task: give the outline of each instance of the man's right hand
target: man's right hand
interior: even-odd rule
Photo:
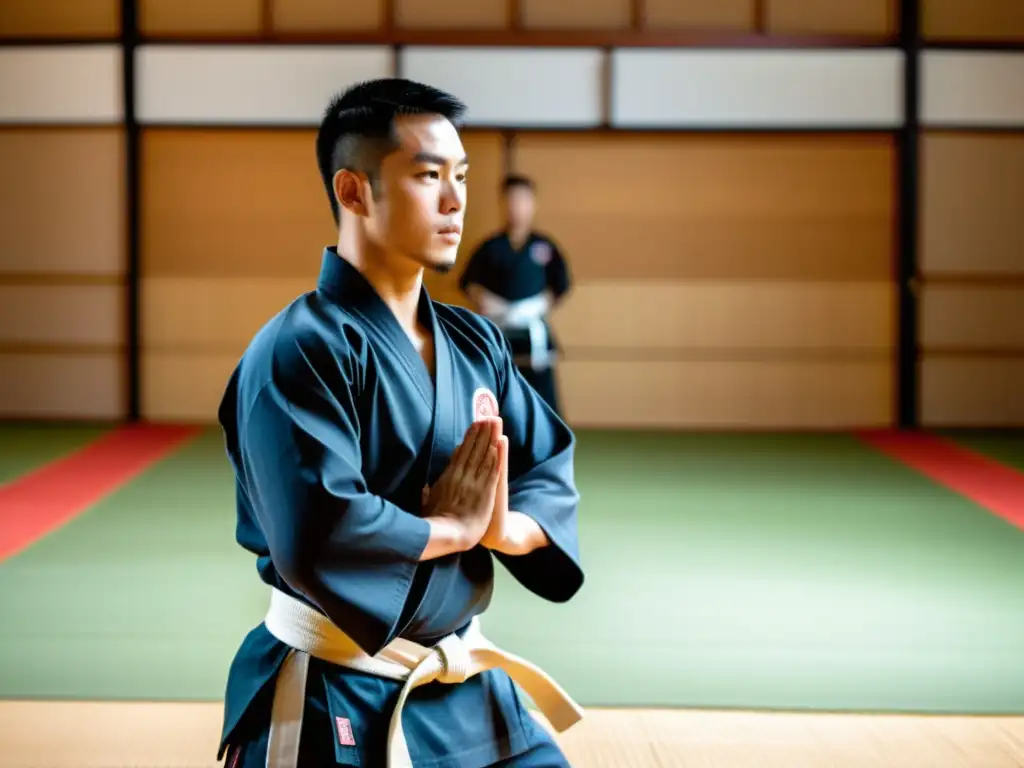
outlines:
[[[479,543],[489,526],[495,503],[499,471],[497,443],[501,434],[501,422],[493,419],[474,422],[467,431],[463,441],[457,448],[444,472],[435,484],[425,492],[424,516],[431,525],[431,537],[421,559],[429,560],[451,553],[470,549]]]

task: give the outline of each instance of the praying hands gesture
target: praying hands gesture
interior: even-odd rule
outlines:
[[[522,555],[549,544],[547,536],[536,522],[526,514],[509,509],[508,467],[509,461],[509,448],[508,437],[502,433],[501,418],[487,418],[476,422],[468,429],[463,442],[453,455],[448,468],[434,487],[424,486],[421,499],[428,516],[436,514],[446,506],[443,499],[451,496],[459,478],[466,478],[465,465],[475,465],[473,458],[479,455],[482,472],[472,472],[474,491],[473,502],[463,508],[460,515],[450,508],[446,511],[453,517],[460,517],[468,534],[463,544],[465,549],[470,549],[478,544],[494,551],[510,555]],[[489,444],[481,456],[480,449],[484,444]],[[494,457],[493,465],[484,455]]]
[[[479,543],[486,548],[508,555],[524,555],[549,543],[546,535],[534,519],[521,512],[509,509],[509,442],[507,436],[499,433],[497,445],[497,460],[498,476],[494,505],[488,528]],[[483,420],[489,422],[497,422],[497,427],[500,433],[502,425],[500,418]]]

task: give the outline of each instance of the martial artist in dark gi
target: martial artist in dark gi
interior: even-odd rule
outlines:
[[[257,333],[231,376],[218,413],[236,478],[238,543],[255,555],[259,577],[271,588],[268,615],[243,641],[229,672],[220,755],[232,766],[431,766],[435,768],[567,766],[551,734],[531,717],[514,679],[560,731],[583,715],[566,693],[532,664],[486,643],[476,619],[490,604],[495,559],[534,594],[553,602],[568,601],[582,585],[577,536],[577,492],[573,478],[574,435],[519,374],[499,329],[473,312],[432,301],[421,283],[424,269],[448,271],[455,263],[466,205],[468,161],[456,127],[464,108],[454,97],[424,85],[394,78],[355,86],[329,104],[316,141],[319,166],[339,230],[338,246],[324,249],[317,287],[289,303]]]
[[[525,378],[556,412],[560,412],[554,366],[558,348],[548,322],[548,315],[570,289],[570,272],[564,256],[552,238],[534,230],[535,190],[532,180],[522,175],[510,175],[503,183],[506,219],[506,228],[480,245],[470,258],[459,282],[477,311],[496,323],[509,341],[516,364]]]

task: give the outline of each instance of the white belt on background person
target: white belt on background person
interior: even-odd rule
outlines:
[[[400,638],[394,640],[375,656],[368,655],[349,637],[320,612],[274,588],[264,624],[273,636],[292,648],[279,671],[275,685],[267,759],[267,768],[297,768],[309,658],[314,657],[333,664],[404,683],[390,722],[387,751],[387,768],[413,768],[402,725],[402,711],[409,693],[415,688],[431,682],[458,684],[475,675],[500,667],[524,689],[556,731],[563,732],[583,718],[583,711],[556,682],[536,666],[491,644],[481,632],[478,619],[474,618],[463,638],[451,634],[431,648]]]
[[[530,366],[535,370],[542,370],[550,365],[550,353],[548,347],[548,333],[545,317],[550,307],[550,302],[545,292],[518,301],[508,301],[481,287],[479,296],[481,313],[490,319],[503,330],[528,330],[530,346]]]

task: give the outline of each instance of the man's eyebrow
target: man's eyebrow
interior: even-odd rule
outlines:
[[[421,152],[416,154],[413,158],[414,162],[423,163],[427,163],[439,165],[443,165],[447,164],[447,159],[441,156],[426,152]],[[457,166],[467,165],[469,160],[467,155],[455,164]]]

